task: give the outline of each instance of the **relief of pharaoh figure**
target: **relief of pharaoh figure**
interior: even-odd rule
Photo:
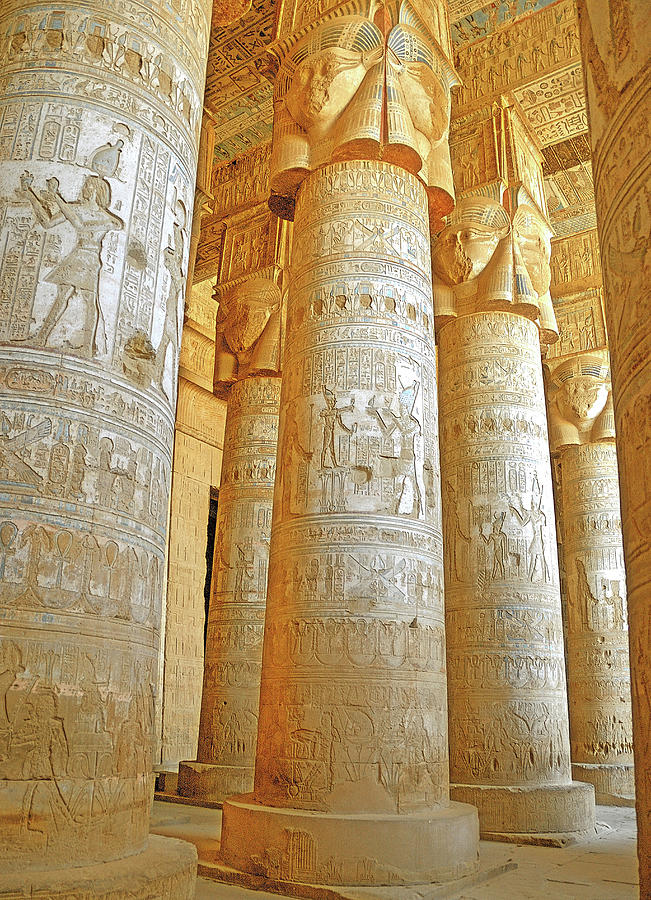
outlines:
[[[278,374],[280,366],[281,293],[279,287],[269,279],[260,277],[247,280],[237,284],[219,297],[217,322],[214,388],[218,396],[226,396],[231,385],[248,374],[269,375]]]
[[[109,210],[111,199],[111,189],[108,181],[97,175],[86,175],[77,200],[67,201],[60,195],[58,178],[49,178],[46,183],[46,190],[37,195],[33,188],[33,176],[26,171],[21,178],[20,195],[29,201],[40,225],[47,230],[66,222],[76,231],[76,243],[69,253],[49,271],[43,281],[56,286],[56,296],[37,332],[27,340],[39,347],[52,346],[51,335],[62,320],[74,297],[80,297],[84,304],[84,318],[80,336],[76,337],[72,324],[66,330],[67,338],[62,342],[63,346],[76,350],[89,357],[105,350],[104,322],[99,299],[99,285],[102,266],[101,252],[104,239],[109,232],[124,229],[124,221]]]
[[[485,309],[493,309],[517,312],[539,322],[542,342],[553,342],[557,337],[557,327],[549,290],[551,278],[550,261],[551,250],[549,226],[535,209],[525,204],[518,207],[512,219],[501,203],[484,197],[469,197],[460,201],[448,219],[448,223],[433,244],[432,262],[435,315],[439,323],[456,316]]]

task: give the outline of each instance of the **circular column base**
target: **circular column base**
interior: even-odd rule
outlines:
[[[564,785],[518,786],[495,786],[450,784],[450,795],[452,799],[477,806],[479,815],[481,839],[555,846],[565,846],[590,834],[594,834],[595,820],[595,808],[594,789],[591,785],[576,781]]]
[[[595,791],[595,800],[597,804],[630,807],[635,807],[635,791],[634,768],[633,764],[600,764],[578,763],[572,762],[572,775],[575,780],[594,785]]]
[[[201,801],[221,802],[231,795],[252,792],[254,780],[254,767],[218,765],[192,761],[181,761],[179,767],[177,793],[184,797]]]
[[[475,872],[478,867],[478,823],[476,810],[466,804],[454,803],[422,812],[400,815],[328,813],[317,811],[268,807],[254,802],[252,794],[232,798],[224,802],[220,860],[234,869],[287,883],[328,885],[369,886],[410,884],[452,881]]]
[[[0,900],[30,900],[35,897],[46,897],[51,900],[123,900],[127,897],[132,900],[193,900],[195,893],[197,865],[197,853],[194,845],[177,839],[150,835],[146,848],[140,853],[107,863],[56,870],[44,870],[32,873],[25,870],[7,875],[0,873]]]

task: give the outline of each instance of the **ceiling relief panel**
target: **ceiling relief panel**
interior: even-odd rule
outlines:
[[[521,105],[530,123],[534,128],[542,145],[546,146],[586,132],[588,127],[581,62],[576,62],[554,73],[513,91],[515,97]]]
[[[271,138],[273,111],[272,107],[273,77],[266,54],[266,49],[273,36],[274,0],[254,0],[247,14],[233,25],[223,28],[212,28],[204,105],[214,124],[216,137],[215,148],[215,162],[226,161]]]
[[[466,42],[473,41],[486,36],[500,27],[508,24],[520,17],[540,10],[552,4],[556,0],[500,0],[493,0],[487,4],[486,0],[449,0],[449,17],[451,24],[451,32],[453,44],[460,44]]]
[[[550,222],[557,237],[562,237],[596,227],[596,218],[591,163],[591,154],[588,136],[584,133],[559,143],[543,148],[543,172],[546,200]]]

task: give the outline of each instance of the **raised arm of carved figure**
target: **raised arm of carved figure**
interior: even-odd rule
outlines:
[[[16,192],[29,201],[40,224],[46,230],[64,221],[63,213],[52,211],[52,206],[56,199],[59,183],[55,177],[47,180],[47,190],[43,192],[40,198],[33,189],[33,175],[26,171],[20,178],[21,188]]]

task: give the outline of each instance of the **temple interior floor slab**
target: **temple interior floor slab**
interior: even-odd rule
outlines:
[[[440,894],[441,886],[433,886],[427,893],[420,888],[337,889],[339,896],[356,900],[428,900],[445,895],[454,900],[517,900],[553,897],[557,900],[630,900],[638,897],[635,811],[629,808],[597,806],[597,833],[564,849],[480,841],[481,871],[493,873],[491,877],[446,894]],[[198,851],[200,876],[197,883],[196,900],[270,900],[280,894],[212,881],[203,874],[214,866],[218,855],[222,815],[220,810],[155,801],[151,829],[153,833],[180,838],[194,843]],[[332,897],[338,896],[330,889]]]

